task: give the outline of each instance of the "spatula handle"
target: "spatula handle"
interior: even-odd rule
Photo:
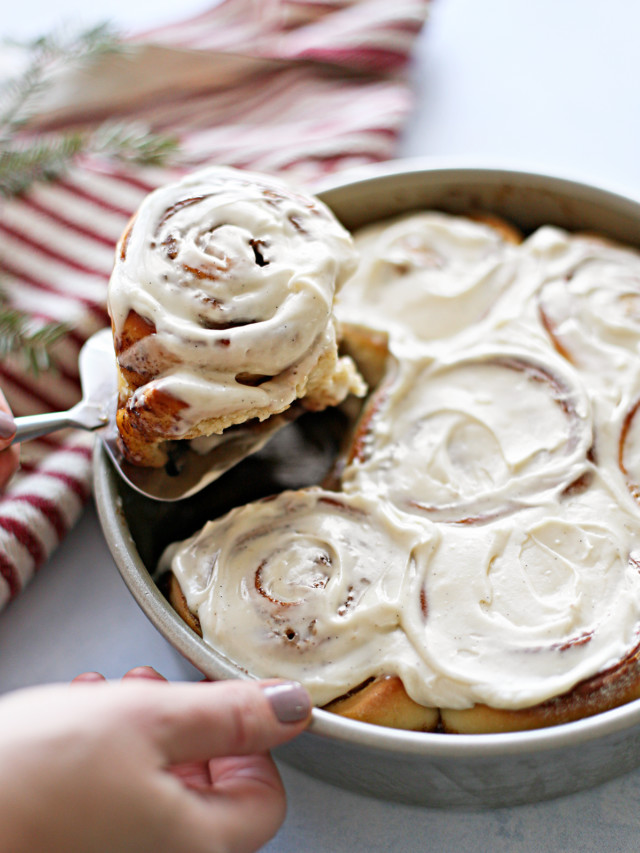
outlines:
[[[18,417],[15,422],[17,427],[12,443],[20,442],[40,437],[64,428],[73,427],[88,430],[96,429],[105,425],[108,419],[103,406],[90,405],[78,406],[67,411]]]

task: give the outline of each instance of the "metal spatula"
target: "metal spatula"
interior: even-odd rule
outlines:
[[[259,423],[253,422],[226,430],[207,453],[196,453],[187,442],[177,442],[169,464],[161,469],[144,468],[133,465],[125,460],[117,445],[117,429],[115,424],[117,389],[117,374],[111,332],[109,328],[95,334],[84,344],[79,357],[79,369],[83,395],[82,400],[68,411],[21,417],[16,419],[17,429],[13,442],[23,442],[64,428],[73,427],[97,432],[121,477],[134,489],[147,497],[161,501],[177,501],[195,494],[245,458],[263,447],[272,435],[296,417],[295,410]]]

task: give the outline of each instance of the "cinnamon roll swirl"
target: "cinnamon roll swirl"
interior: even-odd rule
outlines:
[[[545,494],[561,491],[586,473],[590,467],[589,451],[593,441],[591,407],[581,386],[556,358],[545,364],[519,351],[496,350],[449,362],[428,357],[401,363],[393,380],[382,385],[369,404],[351,451],[351,460],[342,477],[346,492],[374,492],[406,512],[424,514],[433,520],[462,523],[480,521],[542,499]]]
[[[496,302],[512,283],[515,270],[514,248],[521,238],[516,229],[497,217],[479,216],[474,220],[438,212],[410,214],[362,229],[354,237],[360,256],[359,268],[337,299],[337,312],[344,321],[363,323],[398,332],[401,338],[409,331],[419,339],[425,341],[447,338],[473,325],[490,312]]]
[[[630,248],[619,246],[596,236],[569,234],[558,229],[543,228],[527,241],[527,253],[539,263],[545,279],[538,296],[540,319],[557,351],[581,371],[587,383],[597,385],[599,393],[620,387],[623,372],[632,375],[640,348],[640,253]]]
[[[167,460],[166,442],[220,433],[233,424],[282,412],[299,398],[307,409],[317,410],[340,402],[350,393],[362,394],[365,388],[350,358],[337,356],[337,333],[333,310],[334,293],[354,269],[356,258],[350,236],[321,202],[296,193],[275,179],[214,166],[149,194],[120,240],[108,295],[120,379],[117,421],[123,450],[130,462],[159,467]]]
[[[400,636],[401,594],[407,571],[413,571],[414,548],[432,548],[437,538],[434,527],[420,525],[361,495],[348,496],[313,488],[296,492],[289,492],[239,508],[210,523],[189,540],[169,546],[161,558],[159,570],[173,573],[190,613],[195,614],[204,639],[243,668],[257,676],[293,677],[305,684],[318,704],[326,704],[369,680],[392,672],[388,658],[399,643],[407,641]],[[174,589],[174,600],[180,609],[179,595]]]
[[[633,515],[618,507],[607,484],[598,477],[586,492],[565,497],[560,504],[550,503],[520,511],[516,522],[509,516],[479,525],[441,527],[439,549],[420,560],[405,592],[402,625],[420,658],[447,684],[447,695],[437,696],[432,685],[412,697],[448,709],[464,709],[478,704],[497,709],[529,709],[565,693],[631,655],[640,640],[640,523]]]

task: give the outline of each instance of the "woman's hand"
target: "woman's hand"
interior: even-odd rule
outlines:
[[[1,391],[0,392],[0,491],[4,488],[17,469],[19,462],[19,447],[16,445],[10,446],[11,440],[15,434],[15,423],[10,409]]]
[[[292,682],[227,681],[214,683],[170,684],[148,667],[132,670],[120,684],[108,684],[95,672],[78,677],[75,685],[33,688],[6,695],[0,702],[0,851],[56,853],[69,850],[168,853],[258,850],[278,829],[285,815],[285,797],[279,774],[267,750],[298,735],[308,723],[311,706],[307,692]]]

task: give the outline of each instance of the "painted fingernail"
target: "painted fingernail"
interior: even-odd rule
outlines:
[[[152,667],[148,665],[139,665],[126,672],[123,678],[139,678],[160,679],[165,680],[163,676]]]
[[[86,683],[103,682],[106,680],[103,675],[97,672],[93,671],[89,671],[80,674],[72,679],[71,683],[74,684]]]
[[[16,430],[16,426],[14,418],[9,414],[3,411],[0,411],[0,439],[7,439],[12,437]]]
[[[262,689],[271,706],[276,717],[282,723],[290,723],[299,722],[307,718],[311,711],[311,700],[305,688],[297,682],[283,682],[275,684],[266,685]]]

